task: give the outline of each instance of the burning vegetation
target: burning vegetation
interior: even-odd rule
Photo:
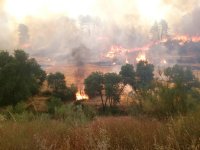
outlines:
[[[91,149],[107,150],[126,149],[161,149],[182,150],[187,149],[196,150],[200,149],[200,55],[200,0],[185,1],[181,0],[78,0],[0,0],[0,48],[0,71],[0,149],[70,149],[74,150]]]

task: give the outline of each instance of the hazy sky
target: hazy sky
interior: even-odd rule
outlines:
[[[37,55],[46,55],[54,57],[63,56],[63,59],[76,48],[83,44],[92,54],[97,51],[100,53],[113,44],[119,44],[125,47],[135,47],[144,43],[148,40],[149,29],[154,23],[156,21],[163,19],[168,22],[170,33],[175,33],[193,35],[200,35],[200,0],[0,0],[0,49],[12,49],[21,47],[27,49],[28,52]]]

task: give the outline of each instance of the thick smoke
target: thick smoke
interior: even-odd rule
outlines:
[[[76,85],[80,86],[79,87],[79,89],[83,89],[83,87],[81,87],[83,84],[83,80],[85,77],[85,63],[89,60],[90,56],[90,50],[86,47],[84,45],[80,45],[79,47],[72,49],[71,58],[72,56],[72,61],[74,62],[76,69],[74,73],[75,78],[76,82]]]
[[[187,13],[189,14],[184,15],[182,19],[181,18],[181,22],[179,23],[177,31],[178,29],[180,33],[192,36],[199,36],[200,34],[200,7],[197,7],[192,10],[194,11]]]
[[[0,34],[0,49],[9,49],[24,48],[32,56],[37,58],[42,57],[42,59],[53,61],[57,64],[67,64],[71,63],[78,65],[102,60],[101,56],[105,54],[113,44],[129,49],[137,47],[141,47],[150,42],[149,36],[151,27],[154,23],[144,19],[142,15],[139,12],[139,8],[137,8],[137,0],[108,0],[95,0],[95,4],[92,13],[75,17],[61,13],[53,13],[44,17],[32,16],[28,16],[20,20],[18,20],[10,16],[6,13],[3,1],[0,1],[0,32],[4,34]],[[160,3],[165,5],[170,8],[165,19],[168,23],[171,32],[192,35],[200,35],[200,29],[198,28],[200,25],[200,15],[199,0],[181,1],[183,0],[161,0]],[[152,57],[158,57],[161,55],[169,54],[167,51],[172,49],[165,45],[164,45],[151,48],[157,53],[148,54]],[[174,55],[178,55],[179,48],[173,47],[173,52],[170,54]],[[195,10],[193,6],[197,6]],[[76,1],[80,3],[83,1]],[[68,0],[70,6],[70,0],[69,1]]]
[[[8,49],[6,50],[14,48],[15,43],[16,45],[15,36],[16,34],[15,33],[12,25],[11,24],[10,18],[6,13],[4,9],[4,2],[5,4],[4,0],[0,0],[0,34],[1,32],[0,37],[0,49]]]
[[[23,24],[19,24],[18,30],[19,32],[19,45],[23,45],[28,43],[29,41],[29,30],[27,26]]]

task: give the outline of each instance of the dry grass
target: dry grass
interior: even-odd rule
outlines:
[[[110,150],[136,149],[146,150],[155,149],[165,150],[172,149],[193,149],[195,150],[200,149],[200,126],[199,128],[200,119],[192,117],[183,118],[179,118],[174,120],[163,121],[159,121],[154,119],[146,118],[118,117],[99,117],[93,121],[85,124],[77,124],[69,125],[69,122],[55,120],[45,119],[40,119],[29,122],[24,121],[22,122],[13,122],[9,121],[1,122],[0,127],[0,149],[4,150],[9,149],[44,149],[79,150],[85,150],[89,149],[94,150],[96,149],[101,150],[112,149]]]

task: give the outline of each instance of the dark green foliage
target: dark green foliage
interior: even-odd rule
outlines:
[[[58,92],[64,90],[62,89],[66,89],[65,77],[64,74],[63,74],[59,72],[54,73],[56,74],[51,73],[47,76],[47,80],[49,87],[53,89],[54,92]]]
[[[85,91],[87,95],[91,98],[96,96],[100,96],[101,97],[102,107],[105,109],[107,101],[105,100],[103,96],[104,84],[104,74],[100,72],[94,72],[86,78],[84,82],[85,86]]]
[[[50,114],[54,114],[59,107],[61,107],[62,103],[60,98],[52,97],[51,97],[48,102],[47,104],[48,110],[48,111]]]
[[[57,72],[54,74],[52,73],[47,76],[47,81],[49,86],[53,91],[52,96],[60,98],[62,98],[60,99],[64,101],[69,100],[75,100],[76,98],[77,87],[74,85],[73,84],[69,87],[66,86],[65,78],[64,74],[60,73],[61,72]]]
[[[145,62],[141,62],[137,65],[139,66],[136,72],[137,76],[137,83],[136,98],[138,102],[135,107],[139,108],[138,110],[142,113],[150,114],[161,117],[161,118],[174,115],[181,114],[185,114],[190,111],[195,109],[196,105],[200,102],[199,100],[200,94],[198,89],[199,81],[195,77],[192,72],[192,70],[188,68],[184,68],[180,66],[176,65],[172,67],[169,67],[164,70],[164,73],[168,80],[164,81],[164,80],[160,81],[153,78],[153,66],[148,66]],[[145,74],[148,77],[144,77]],[[143,79],[141,82],[140,79]],[[139,79],[139,75],[140,73],[140,77]]]
[[[27,106],[26,103],[22,102],[21,102],[17,103],[18,104],[14,107],[13,108],[13,113],[17,113],[20,114],[26,111]]]
[[[76,86],[73,84],[69,87],[67,87],[66,92],[66,98],[70,100],[76,100],[76,94],[78,90]]]
[[[174,83],[176,86],[180,86],[186,88],[188,90],[192,88],[192,87],[196,87],[199,86],[199,82],[195,77],[193,74],[191,69],[189,68],[184,68],[180,66],[176,65],[175,66],[166,68],[164,72],[164,74],[168,77],[169,81]]]
[[[119,102],[122,91],[121,84],[122,83],[121,76],[115,73],[108,73],[104,75],[103,73],[99,72],[93,72],[92,74],[85,79],[85,92],[91,97],[99,96],[101,97],[102,105],[102,109],[103,107],[104,111],[108,101],[110,104],[110,106],[115,104],[115,103]]]
[[[96,112],[95,108],[91,107],[93,106],[86,105],[82,105],[82,108],[85,115],[89,120],[90,118],[90,120],[95,118],[96,114]]]
[[[121,72],[120,70],[119,74],[122,78],[123,84],[126,85],[128,84],[132,86],[133,87],[134,87],[135,81],[135,75],[136,75],[133,65],[129,64],[127,64],[121,67]]]
[[[111,106],[120,101],[121,91],[122,90],[121,87],[120,83],[122,83],[122,79],[118,74],[114,73],[107,73],[104,75],[105,81],[105,91],[106,99],[109,101],[110,105]]]
[[[154,70],[154,66],[151,64],[150,64],[146,61],[141,61],[137,64],[136,73],[136,88],[139,89],[149,89],[151,86],[151,84],[154,78],[154,73],[153,75]]]
[[[99,72],[94,72],[86,78],[84,82],[85,86],[85,91],[88,95],[90,97],[101,96],[102,94],[103,87],[104,81],[104,77],[103,73]]]
[[[9,53],[4,51],[0,52],[0,104],[3,105],[8,105],[10,104],[14,105],[18,102],[22,100],[26,100],[28,97],[38,93],[40,87],[44,80],[46,76],[45,72],[41,69],[37,62],[33,59],[28,58],[28,54],[21,50],[17,50],[14,52],[14,56],[10,55],[9,54]]]
[[[168,108],[168,109],[171,113],[175,113],[179,112],[181,113],[185,113],[192,108],[198,102],[200,94],[199,93],[199,92],[194,88],[199,86],[199,82],[195,77],[193,74],[191,69],[189,68],[184,68],[180,66],[176,65],[175,66],[166,68],[164,72],[167,77],[168,77],[169,81],[170,84],[174,84],[173,85],[172,87],[160,88],[166,90],[161,90],[160,96],[164,101]]]

